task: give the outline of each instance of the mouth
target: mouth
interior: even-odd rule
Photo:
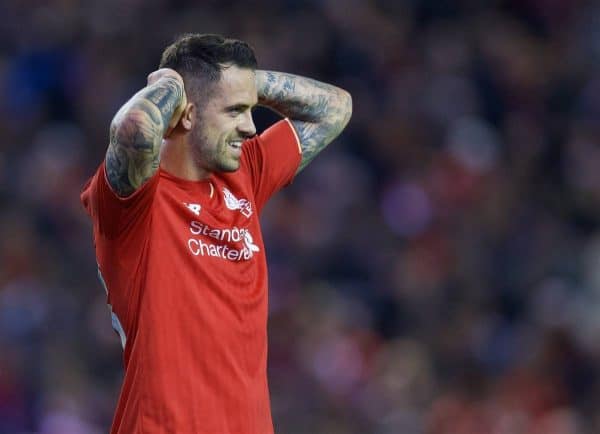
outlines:
[[[235,154],[241,154],[242,145],[242,141],[240,140],[235,140],[237,141],[232,141],[228,142],[228,146],[233,150]]]

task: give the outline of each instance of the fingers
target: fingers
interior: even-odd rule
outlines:
[[[147,80],[148,85],[152,85],[162,78],[167,77],[172,77],[181,83],[183,90],[181,101],[174,111],[167,128],[164,137],[170,136],[173,131],[177,126],[184,112],[187,105],[187,99],[183,79],[179,73],[172,69],[168,68],[161,68],[161,69],[154,71],[148,75]]]
[[[148,75],[147,80],[147,84],[150,85],[154,83],[163,77],[172,77],[179,81],[183,84],[183,79],[179,73],[172,69],[168,68],[161,68],[161,69],[154,71]]]
[[[181,119],[187,106],[187,99],[186,94],[184,89],[181,101],[175,110],[171,118],[165,137],[168,137],[171,133],[177,126]]]

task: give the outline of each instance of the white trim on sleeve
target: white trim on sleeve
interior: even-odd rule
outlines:
[[[298,135],[293,125],[289,119],[288,117],[284,118],[288,123],[293,133],[296,140],[297,146],[298,146],[299,154],[302,155],[302,149]]]

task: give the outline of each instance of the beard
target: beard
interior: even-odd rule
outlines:
[[[220,137],[216,142],[209,139],[205,133],[201,125],[197,125],[191,133],[192,144],[194,152],[194,159],[197,165],[210,172],[233,172],[239,169],[240,163],[240,159],[230,155],[228,141],[227,137]]]

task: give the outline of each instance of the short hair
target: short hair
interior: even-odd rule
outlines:
[[[183,78],[187,94],[192,93],[196,96],[209,95],[214,84],[220,81],[223,70],[231,65],[254,70],[257,68],[257,61],[253,50],[249,44],[240,40],[227,38],[214,34],[206,34],[188,33],[180,36],[162,52],[159,68],[171,68],[178,72]]]

